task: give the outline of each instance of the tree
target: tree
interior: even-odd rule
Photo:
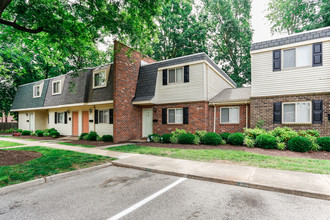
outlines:
[[[250,13],[251,9],[251,0],[201,0],[204,4],[203,11],[210,23],[209,34],[209,38],[212,43],[211,48],[212,51],[211,56],[216,62],[220,64],[222,68],[237,84],[239,86],[250,83],[251,79],[251,67],[250,48],[252,40],[251,17]]]
[[[161,14],[158,18],[159,25],[158,30],[158,41],[153,43],[153,50],[154,52],[153,57],[157,60],[161,60],[168,59],[191,54],[201,52],[208,52],[207,43],[207,37],[208,33],[206,17],[196,12],[195,14],[192,13],[193,7],[193,0],[170,0],[169,3],[164,6]]]

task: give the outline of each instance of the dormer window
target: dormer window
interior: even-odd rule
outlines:
[[[33,98],[37,98],[41,96],[41,86],[39,85],[37,85],[33,87]]]
[[[54,95],[61,94],[61,81],[53,81],[52,86],[52,94]]]
[[[169,84],[174,83],[182,83],[183,81],[183,69],[182,67],[180,68],[170,69],[169,72],[168,82]]]
[[[106,71],[101,71],[103,72],[99,72],[93,73],[93,88],[98,88],[107,86],[106,85]]]

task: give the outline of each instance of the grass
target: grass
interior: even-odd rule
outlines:
[[[81,145],[76,144],[61,142],[59,142],[57,143],[63,145],[76,146],[88,148],[93,148],[96,146],[90,145],[85,145],[79,144]]]
[[[192,149],[184,149],[162,148],[149,147],[133,145],[126,145],[122,146],[107,148],[107,150],[123,152],[130,153],[137,153],[176,158],[191,160],[203,161],[207,161],[211,162],[215,160],[219,160],[230,161],[240,165],[252,166],[256,167],[265,168],[271,168],[275,169],[295,171],[315,173],[324,174],[330,174],[330,160],[307,159],[303,158],[298,158],[284,157],[264,155],[253,153],[248,152],[231,150],[213,149],[200,149],[196,150]]]
[[[7,147],[17,146],[24,145],[24,144],[14,142],[6,141],[0,141],[0,148]]]
[[[34,151],[39,152],[44,155],[39,158],[31,160],[21,164],[6,166],[0,166],[0,187],[23,182],[31,180],[42,177],[64,172],[75,170],[101,164],[115,159],[113,158],[70,151],[54,149],[43,147],[27,147],[25,148],[21,148],[9,149],[11,150],[30,151]]]

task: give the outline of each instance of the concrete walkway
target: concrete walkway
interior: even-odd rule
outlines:
[[[236,165],[221,163],[210,163],[162,157],[155,156],[126,153],[117,152],[94,148],[86,148],[74,146],[61,145],[59,144],[35,141],[29,141],[18,139],[0,138],[0,140],[11,141],[26,144],[25,146],[41,146],[74,151],[118,158],[120,158],[112,162],[114,165],[173,175],[205,180],[247,187],[279,192],[316,198],[330,200],[330,175],[317,174],[270,169]]]

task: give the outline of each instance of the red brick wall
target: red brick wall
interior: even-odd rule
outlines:
[[[248,128],[249,126],[249,106],[247,105],[237,105],[235,106],[239,106],[240,110],[239,123],[237,124],[220,124],[220,108],[223,107],[231,107],[235,105],[232,105],[228,106],[216,106],[216,111],[215,128],[215,132],[218,133],[228,132],[231,133],[239,132],[243,132],[243,128],[245,128],[248,123]],[[210,114],[209,121],[209,131],[214,131],[214,106],[210,106],[210,111],[209,116]],[[247,124],[246,121],[246,111],[248,111],[248,122]]]
[[[136,89],[139,71],[141,60],[150,63],[155,61],[148,57],[144,56],[140,53],[131,49],[128,47],[116,41],[114,43],[114,92],[114,141],[115,143],[127,141],[133,139],[137,139],[141,137],[142,115],[141,107],[132,105],[132,99],[134,98]]]
[[[330,136],[330,124],[328,120],[328,114],[330,114],[330,94],[312,94],[308,95],[299,95],[281,96],[275,97],[253,98],[251,101],[251,127],[254,127],[256,125],[257,121],[261,119],[265,121],[264,128],[268,130],[274,129],[274,128],[279,126],[281,127],[286,126],[290,127],[295,130],[315,129],[319,130],[322,136]],[[313,100],[323,100],[323,120],[322,124],[315,124],[301,125],[293,124],[295,125],[281,124],[273,124],[273,102],[284,102],[307,101],[311,101]]]
[[[182,129],[186,129],[184,130],[194,132],[197,130],[207,130],[208,126],[209,114],[208,115],[209,107],[208,102],[194,102],[192,103],[169,104],[162,105],[158,105],[153,107],[154,109],[153,119],[158,120],[157,122],[153,122],[153,129],[154,133],[161,134],[169,133],[173,131],[177,128]],[[187,124],[162,124],[162,108],[182,108],[184,107],[188,107],[189,109],[189,123]]]

